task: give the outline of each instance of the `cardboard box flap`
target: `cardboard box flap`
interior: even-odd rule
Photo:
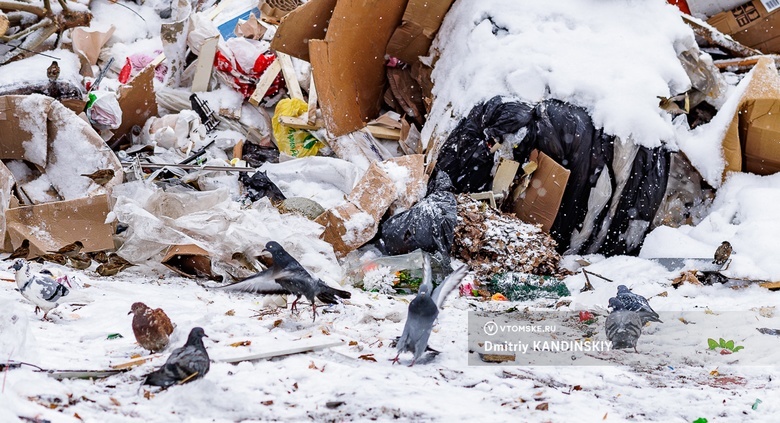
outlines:
[[[769,12],[761,0],[752,0],[727,11],[712,16],[707,22],[718,30],[729,36],[748,47],[759,49],[762,53],[775,53],[780,52],[780,13],[776,8]]]
[[[34,257],[60,248],[77,240],[81,240],[84,244],[84,251],[88,252],[92,251],[113,250],[114,246],[113,236],[115,231],[113,225],[105,223],[107,216],[111,209],[107,195],[101,195],[92,197],[44,204],[32,206],[24,206],[8,209],[5,213],[6,225],[8,234],[14,247],[19,246],[24,239],[30,240],[30,256]]]
[[[168,248],[162,260],[162,264],[180,275],[191,278],[206,278],[214,280],[221,281],[222,277],[215,275],[212,270],[211,265],[211,259],[208,252],[199,246],[192,244],[186,245],[173,245]]]
[[[723,139],[722,146],[726,163],[723,177],[729,172],[747,171],[765,175],[780,171],[780,136],[780,122],[776,117],[780,112],[780,77],[771,58],[762,56],[754,68],[749,84]]]
[[[317,82],[318,97],[326,127],[334,136],[340,136],[364,127],[366,122],[376,117],[379,113],[385,85],[385,52],[390,36],[400,23],[407,0],[339,0],[336,5],[324,40],[311,40],[308,45],[314,78]]]
[[[14,179],[10,170],[0,161],[0,210],[10,204],[16,198],[13,198],[12,190],[14,183]],[[3,244],[3,249],[5,249],[6,231],[6,218],[5,213],[0,212],[0,239]]]
[[[137,74],[127,85],[120,88],[118,100],[122,113],[122,122],[115,132],[110,142],[114,141],[128,133],[134,125],[143,126],[150,117],[159,115],[156,99],[154,85],[153,81],[155,76],[155,67],[154,62]]]
[[[530,183],[525,192],[519,196],[513,207],[517,217],[527,222],[541,224],[543,230],[548,232],[555,221],[568,180],[570,171],[542,152],[538,152],[538,156],[534,157],[535,150],[530,159],[538,162],[538,166],[532,175]]]
[[[411,64],[417,62],[419,56],[427,55],[430,46],[437,33],[446,14],[454,0],[410,0],[404,13],[402,25],[395,30],[387,46],[387,53]]]
[[[272,49],[306,61],[310,61],[309,52],[309,40],[323,39],[328,29],[328,25],[336,5],[336,0],[311,0],[288,14],[282,19],[271,43]]]
[[[0,159],[12,159],[25,160],[42,167],[46,165],[47,159],[47,141],[48,137],[47,122],[47,116],[53,100],[52,98],[40,95],[32,95],[28,96],[0,96],[0,141]]]

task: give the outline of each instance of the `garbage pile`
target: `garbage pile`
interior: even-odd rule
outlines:
[[[659,225],[695,224],[727,171],[775,172],[780,162],[770,145],[777,126],[765,119],[779,101],[774,61],[763,57],[737,88],[741,98],[727,97],[727,84],[716,63],[694,41],[734,56],[772,46],[758,42],[721,39],[716,29],[733,32],[729,22],[711,18],[714,28],[701,26],[694,16],[681,15],[694,31],[675,30],[675,43],[663,40],[664,53],[678,58],[663,95],[639,108],[665,129],[650,132],[668,137],[655,140],[614,125],[604,102],[587,105],[591,93],[563,96],[549,86],[538,97],[510,82],[500,93],[445,113],[455,92],[442,92],[442,71],[454,61],[448,36],[461,31],[472,36],[489,22],[491,35],[521,39],[523,34],[478,13],[481,6],[442,1],[393,0],[369,9],[344,0],[195,2],[179,0],[164,8],[161,4],[2,3],[0,25],[7,42],[0,47],[0,112],[2,174],[0,234],[5,252],[30,244],[28,258],[35,258],[79,240],[87,253],[114,251],[130,263],[160,262],[184,276],[228,282],[249,276],[268,266],[258,257],[265,243],[276,240],[300,257],[303,264],[332,282],[344,280],[340,262],[372,263],[369,289],[387,293],[398,288],[398,272],[414,288],[412,268],[421,264],[421,251],[434,257],[438,280],[449,274],[452,259],[467,261],[477,281],[486,283],[507,272],[560,277],[560,254],[637,254],[647,233]],[[723,131],[722,148],[693,148],[697,135]],[[471,12],[483,17],[461,28],[455,25]],[[407,257],[389,266],[375,261],[388,256]],[[652,12],[669,19],[671,9],[652,6]],[[115,13],[134,17],[132,25],[113,19]],[[724,160],[712,165],[712,151],[723,152]]]

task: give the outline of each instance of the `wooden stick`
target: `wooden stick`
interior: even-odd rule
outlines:
[[[736,41],[728,35],[724,34],[715,28],[704,22],[687,14],[681,13],[683,21],[689,25],[693,30],[695,34],[700,36],[709,42],[722,48],[732,55],[740,57],[748,57],[762,54],[760,51],[746,46]]]
[[[614,281],[603,276],[598,274],[591,271],[585,270],[587,269],[582,269],[583,273],[592,275],[600,278],[606,281],[611,283],[614,282]]]
[[[277,58],[281,64],[281,68],[290,97],[302,100],[304,99],[290,56],[280,52],[276,52]]]
[[[368,125],[366,128],[374,137],[379,138],[393,140],[400,140],[401,133],[400,129],[392,129],[381,126],[373,125]]]
[[[318,101],[318,97],[313,72],[310,77],[310,82],[308,102],[308,116],[307,123],[311,125],[315,124],[316,118],[316,112]]]
[[[249,99],[250,103],[255,106],[259,105],[268,90],[276,77],[282,69],[281,65],[279,60],[274,60],[265,71],[260,78],[255,86],[255,90]]]
[[[208,90],[209,81],[211,77],[213,67],[214,59],[216,53],[219,36],[216,36],[205,40],[201,47],[199,56],[197,62],[196,69],[191,88],[191,92],[203,92]]]
[[[338,340],[340,341],[332,341],[307,345],[297,346],[275,351],[259,353],[247,356],[215,360],[215,361],[219,362],[236,363],[244,361],[248,361],[271,358],[305,352],[310,352],[343,345],[344,341]]]
[[[155,354],[144,357],[137,358],[132,360],[131,361],[110,366],[111,369],[118,370],[122,370],[131,368],[144,363],[153,359],[162,356],[159,354]]]
[[[776,67],[780,67],[780,55],[773,54],[771,55],[754,56],[742,58],[726,59],[714,61],[715,66],[719,69],[733,69],[737,71],[747,71],[757,64],[759,59],[762,57],[768,57],[774,60]]]
[[[324,121],[318,119],[314,124],[310,124],[303,117],[281,116],[277,119],[284,125],[297,129],[312,130],[316,130],[321,129],[324,125]]]

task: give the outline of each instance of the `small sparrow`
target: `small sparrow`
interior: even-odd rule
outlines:
[[[84,253],[80,253],[73,256],[69,257],[69,261],[71,266],[76,269],[83,270],[88,268],[92,265],[92,260],[88,254]]]
[[[174,327],[169,318],[161,308],[153,309],[141,302],[137,302],[131,305],[131,310],[128,314],[133,314],[132,327],[136,340],[140,346],[152,352],[157,352],[162,350],[169,344],[169,336],[173,331]]]
[[[52,61],[51,65],[47,68],[47,76],[50,81],[54,81],[59,78],[60,72],[60,68],[57,62],[56,61]]]
[[[60,254],[65,256],[69,258],[78,254],[83,249],[84,245],[81,241],[76,241],[63,247],[58,250],[54,251],[49,251],[49,253]]]
[[[9,257],[4,260],[10,260],[20,258],[26,259],[29,254],[29,247],[30,243],[28,239],[24,239],[19,247],[15,249]]]
[[[100,265],[96,270],[99,275],[103,276],[113,276],[125,269],[134,265],[120,256],[115,253],[111,253],[108,257],[108,262]]]
[[[92,259],[93,260],[99,263],[104,264],[108,262],[108,254],[104,251],[99,251],[97,252],[89,253]]]
[[[719,246],[714,254],[714,259],[712,263],[717,265],[722,266],[727,262],[731,255],[733,250],[732,245],[727,241],[723,241],[721,245]]]
[[[65,265],[67,264],[67,258],[65,255],[57,253],[51,253],[49,254],[45,254],[37,258],[39,262],[51,262],[56,264]]]
[[[112,179],[114,178],[115,174],[114,169],[101,169],[96,171],[91,174],[84,174],[80,175],[90,178],[97,184],[103,186]]]

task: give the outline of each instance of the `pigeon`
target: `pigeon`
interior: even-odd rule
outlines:
[[[437,288],[433,290],[430,261],[428,256],[424,254],[424,269],[423,282],[420,286],[417,296],[409,303],[407,320],[400,339],[397,344],[398,354],[391,360],[393,364],[398,363],[400,354],[406,351],[411,352],[414,356],[410,368],[422,356],[426,349],[434,322],[445,299],[450,292],[457,287],[465,276],[467,271],[466,265],[462,265],[451,273]]]
[[[327,304],[334,304],[338,303],[337,297],[348,299],[352,295],[346,291],[330,287],[322,280],[314,277],[294,258],[286,252],[280,244],[275,241],[271,241],[266,244],[264,251],[270,252],[273,257],[273,265],[261,272],[235,283],[217,288],[229,291],[250,292],[266,295],[277,294],[288,294],[297,295],[290,308],[294,313],[297,309],[297,301],[304,295],[311,303],[313,314],[313,321],[316,320],[316,310],[315,297]]]
[[[128,314],[133,314],[132,327],[137,343],[142,347],[153,352],[157,352],[162,350],[169,344],[169,337],[174,328],[170,320],[163,310],[159,308],[152,309],[142,302],[137,302],[131,305],[131,310]]]
[[[58,250],[54,251],[49,251],[49,253],[54,254],[59,254],[64,256],[68,258],[72,257],[80,253],[84,246],[84,244],[80,241],[76,241],[63,247]]]
[[[27,259],[30,250],[29,249],[30,243],[28,239],[24,239],[18,248],[13,251],[10,256],[3,260],[13,260],[19,258]]]
[[[616,298],[623,306],[626,310],[638,312],[642,312],[642,318],[645,323],[649,321],[663,323],[660,319],[659,316],[648,303],[647,299],[640,295],[633,293],[624,285],[619,285],[617,289],[618,290]],[[610,298],[610,305],[612,302]]]
[[[40,310],[44,311],[43,319],[48,320],[47,313],[55,308],[60,304],[69,302],[76,298],[66,286],[59,283],[52,277],[51,273],[43,274],[44,273],[33,274],[27,261],[23,259],[17,259],[11,267],[15,272],[15,277],[18,288],[23,297],[36,305],[36,313]]]
[[[159,386],[165,388],[175,384],[183,384],[203,377],[209,371],[210,365],[210,360],[206,349],[203,343],[202,338],[207,336],[202,328],[196,327],[190,331],[187,341],[184,346],[176,349],[172,352],[163,366],[157,370],[147,375],[143,385]]]
[[[727,241],[723,241],[714,254],[714,259],[712,263],[718,265],[722,267],[729,259],[732,253],[733,249],[731,244]]]
[[[82,270],[86,269],[90,267],[92,263],[92,259],[88,254],[84,253],[80,253],[75,255],[68,258],[70,264],[73,268],[77,269]]]
[[[113,169],[101,169],[96,171],[91,174],[84,174],[80,175],[90,178],[97,184],[103,186],[115,177],[115,173]]]
[[[614,297],[609,300],[609,307],[614,309],[607,317],[605,324],[605,328],[608,340],[612,343],[612,348],[617,349],[633,348],[637,353],[636,345],[641,333],[641,329],[643,325],[641,316],[639,312],[626,309],[623,303],[617,298]]]

